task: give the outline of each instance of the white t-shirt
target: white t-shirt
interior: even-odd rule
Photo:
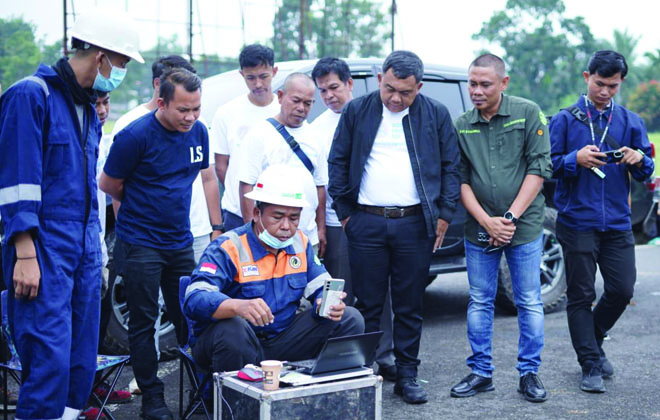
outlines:
[[[283,164],[305,169],[300,172],[306,174],[304,181],[304,191],[305,199],[310,203],[311,207],[303,207],[299,227],[308,237],[312,245],[319,243],[316,221],[316,209],[318,205],[318,195],[316,187],[327,185],[327,162],[322,142],[318,140],[306,122],[299,128],[287,128],[314,166],[314,176],[309,172],[300,159],[291,149],[284,139],[269,122],[264,120],[257,123],[248,133],[242,143],[239,153],[239,164],[238,179],[243,182],[252,185],[256,184],[259,175],[268,167],[275,164]]]
[[[201,236],[209,235],[212,231],[206,198],[200,173],[196,178],[192,186],[192,192],[190,212],[190,230],[194,238]],[[111,137],[113,141],[115,136],[122,130],[136,120],[152,111],[147,108],[145,104],[141,104],[118,119],[113,128]],[[200,119],[201,122],[205,123],[201,118]]]
[[[240,217],[241,213],[239,195],[239,188],[238,171],[236,155],[238,149],[247,132],[258,122],[274,116],[280,112],[280,105],[275,94],[270,105],[261,107],[250,102],[247,95],[242,95],[219,107],[213,118],[209,135],[212,153],[230,156],[229,163],[225,177],[224,190],[221,204],[221,208]]]
[[[105,244],[105,233],[107,216],[106,213],[106,193],[99,188],[97,190],[98,210],[101,227],[100,237],[102,254],[102,266],[105,267],[108,261],[108,257],[107,248]],[[99,151],[97,163],[97,184],[99,180],[108,155],[112,140],[112,135],[103,134],[99,142]]]
[[[392,113],[383,105],[383,118],[379,127],[371,152],[367,159],[361,181],[358,199],[358,204],[377,206],[408,206],[415,205],[421,202],[416,188],[402,122],[404,116],[408,114],[408,108],[398,113]]]
[[[310,125],[310,127],[314,132],[317,139],[321,141],[324,146],[326,162],[330,152],[335,131],[342,113],[336,113],[330,109],[328,109],[314,120]],[[326,191],[326,226],[341,227],[341,224],[332,206],[332,199],[327,193],[327,188]]]

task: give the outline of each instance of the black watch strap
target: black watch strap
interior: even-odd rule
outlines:
[[[225,229],[224,224],[221,224],[217,225],[212,225],[213,232],[214,231],[226,232],[225,231]]]

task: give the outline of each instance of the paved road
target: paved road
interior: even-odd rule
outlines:
[[[440,276],[428,289],[425,298],[425,321],[421,352],[420,378],[428,381],[429,403],[419,406],[409,406],[393,393],[393,384],[385,382],[383,389],[383,420],[445,419],[660,419],[660,350],[660,247],[641,246],[637,248],[638,276],[634,301],[612,331],[604,347],[615,368],[616,377],[606,382],[608,392],[604,394],[588,394],[578,390],[580,371],[568,334],[565,311],[547,315],[545,319],[546,342],[543,354],[543,363],[540,374],[549,394],[548,402],[540,404],[527,403],[516,391],[518,374],[515,369],[518,331],[516,318],[500,314],[496,315],[494,337],[495,391],[464,399],[454,399],[449,396],[449,388],[469,372],[465,365],[465,358],[470,354],[466,335],[465,315],[468,299],[467,280],[465,274]],[[178,393],[179,375],[177,362],[161,363],[161,371],[165,379],[168,404],[173,411],[178,412]],[[111,407],[117,420],[139,419],[140,397],[136,397],[132,403]],[[119,386],[126,386],[131,378],[130,367],[122,376]],[[598,280],[598,288],[602,290],[602,281]]]

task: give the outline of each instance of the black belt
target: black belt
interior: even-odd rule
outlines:
[[[400,218],[420,214],[423,212],[422,205],[420,204],[405,207],[387,206],[389,207],[372,206],[357,204],[357,208],[362,211],[373,214],[385,217],[386,218]]]

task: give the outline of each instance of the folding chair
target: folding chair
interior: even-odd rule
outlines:
[[[7,374],[11,375],[14,380],[20,385],[21,381],[17,372],[21,372],[22,369],[17,351],[13,342],[12,334],[9,327],[7,310],[7,290],[1,292],[2,328],[2,336],[4,339],[2,345],[3,361],[0,366],[4,374],[5,409],[4,420],[7,420],[7,412],[6,408],[7,396]],[[108,379],[114,373],[106,397],[102,400],[92,392],[91,397],[99,408],[99,412],[96,418],[98,420],[104,412],[109,420],[115,420],[111,413],[106,407],[107,402],[114,389],[119,378],[125,366],[131,358],[127,355],[117,356],[97,355],[97,372],[106,369],[107,371],[99,380],[94,383],[93,389],[97,388],[100,384]],[[8,347],[11,357],[7,362],[3,362],[8,358],[5,355],[6,347]]]
[[[179,416],[181,420],[189,420],[201,405],[207,420],[211,420],[211,415],[203,397],[203,391],[210,385],[212,377],[212,372],[207,372],[201,376],[198,372],[196,364],[192,357],[191,350],[187,343],[183,346],[178,346],[180,361],[180,382],[179,405]],[[183,373],[184,367],[186,372],[192,387],[193,387],[191,396],[185,412],[183,410]],[[190,320],[186,318],[183,314],[183,307],[185,299],[185,292],[191,281],[190,277],[184,276],[180,278],[179,297],[183,315],[188,326],[192,325]],[[182,322],[182,337],[186,332],[184,330],[185,326]],[[190,327],[188,327],[188,337],[190,337]]]

